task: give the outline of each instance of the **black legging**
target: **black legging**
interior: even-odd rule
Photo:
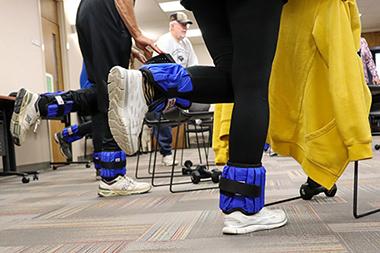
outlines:
[[[77,135],[81,137],[83,137],[87,135],[87,134],[91,134],[93,127],[92,120],[88,121],[78,124],[78,130]]]
[[[234,102],[234,106],[230,130],[229,147],[229,164],[238,167],[256,167],[261,165],[262,153],[266,138],[269,118],[268,93],[268,86],[272,63],[275,52],[283,2],[279,0],[256,1],[248,0],[221,0],[216,2],[208,0],[201,1],[193,0],[191,4],[191,8],[197,20],[207,47],[216,67],[204,67],[200,66],[187,68],[193,80],[193,92],[187,97],[195,102],[204,103],[217,103]]]

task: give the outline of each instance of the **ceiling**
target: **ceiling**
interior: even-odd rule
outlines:
[[[168,32],[169,26],[169,15],[172,13],[166,13],[162,11],[158,4],[160,2],[167,2],[173,0],[136,0],[135,10],[138,23],[143,30],[154,39],[156,39],[161,35]],[[194,23],[190,28],[191,29],[199,28],[192,13],[188,11],[184,11],[188,16]],[[198,44],[203,42],[199,36],[194,38],[190,38],[193,44]]]
[[[362,15],[361,19],[362,21],[362,28],[363,32],[378,31],[380,31],[380,4],[379,0],[357,0],[357,2],[359,6],[359,10]]]
[[[136,0],[136,4],[135,9],[138,22],[144,31],[154,39],[156,39],[164,33],[168,32],[168,20],[170,13],[164,13],[159,7],[158,3],[161,2],[172,1],[170,0]],[[380,31],[380,4],[379,0],[357,0],[362,17],[362,26],[364,32],[375,31]],[[194,44],[198,44],[202,43],[202,39],[198,37],[199,38],[190,38]],[[190,18],[194,21],[194,17],[191,12],[186,12]],[[190,29],[198,27],[195,21]]]

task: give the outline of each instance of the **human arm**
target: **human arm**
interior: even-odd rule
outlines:
[[[133,0],[115,0],[115,5],[123,21],[131,35],[134,39],[137,47],[147,53],[149,52],[148,46],[149,47],[158,53],[161,53],[161,50],[155,45],[153,40],[149,38],[142,34],[142,32],[137,23],[133,7]]]
[[[373,83],[376,84],[380,84],[380,80],[377,71],[376,66],[373,59],[372,54],[365,39],[362,38],[361,45],[361,55],[364,61],[365,66],[369,69],[372,76]]]

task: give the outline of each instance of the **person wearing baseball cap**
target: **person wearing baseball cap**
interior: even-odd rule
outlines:
[[[182,12],[177,12],[170,15],[170,21],[176,21],[181,24],[190,24],[190,25],[194,23],[189,19],[188,18],[186,14]]]
[[[174,12],[169,17],[169,32],[159,37],[159,38],[156,42],[156,46],[166,53],[170,54],[177,63],[186,68],[198,64],[198,60],[190,41],[186,36],[187,31],[189,27],[193,23],[184,12]],[[178,161],[174,160],[172,154],[172,131],[170,126],[160,126],[159,128],[155,127],[153,129],[154,134],[158,141],[160,148],[160,153],[162,156],[162,164],[166,166],[170,166],[178,164]],[[150,118],[160,119],[160,113],[151,112]],[[206,105],[208,111],[209,105]]]

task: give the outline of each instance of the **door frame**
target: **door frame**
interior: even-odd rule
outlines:
[[[67,37],[67,25],[65,20],[64,5],[63,0],[51,0],[56,3],[56,14],[57,19],[53,23],[57,24],[58,28],[59,37],[60,49],[59,55],[61,59],[61,73],[62,83],[60,86],[63,90],[67,90],[69,85],[69,77],[70,79],[69,73]],[[34,0],[37,1],[39,13],[40,23],[39,21],[40,27],[40,31],[41,45],[44,45],[43,24],[43,19],[51,20],[43,17],[42,5],[41,0]],[[47,133],[49,138],[50,156],[50,161],[55,161],[53,155],[53,145],[56,145],[51,133],[51,127],[49,123],[47,123],[49,133]],[[44,92],[47,88],[47,81],[45,77],[45,73],[47,73],[46,63],[45,56],[45,51],[42,46],[42,55],[41,53],[43,68],[43,82],[45,87]]]

